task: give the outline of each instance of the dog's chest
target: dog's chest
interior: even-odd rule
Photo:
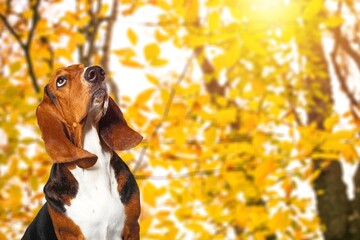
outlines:
[[[124,206],[121,202],[113,169],[110,166],[111,153],[104,151],[101,147],[99,138],[96,129],[93,128],[86,132],[84,139],[84,149],[98,156],[97,162],[93,167],[86,169],[77,168],[71,171],[79,184],[78,192],[75,198],[71,201],[71,205],[66,207],[66,213],[80,228],[86,239],[120,239],[122,230],[124,226],[125,218]]]

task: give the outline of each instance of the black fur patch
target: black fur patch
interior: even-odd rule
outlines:
[[[120,193],[122,203],[125,204],[130,200],[137,187],[137,184],[133,175],[133,174],[130,173],[129,177],[128,177],[127,181],[123,187]]]
[[[44,90],[45,94],[49,97],[52,103],[56,105],[57,104],[57,100],[55,96],[48,88],[48,86],[46,86]]]
[[[47,205],[47,203],[45,203],[33,221],[28,227],[21,240],[57,240],[52,222],[52,221],[48,212]]]
[[[78,183],[66,166],[62,165],[64,164],[55,163],[52,167],[49,179],[44,188],[45,197],[47,201],[56,211],[61,212],[65,212],[65,206],[66,202],[75,197],[78,191]]]
[[[115,176],[117,180],[120,175],[126,176],[124,177],[126,181],[122,188],[120,192],[119,191],[121,201],[123,204],[127,204],[135,192],[138,191],[138,187],[135,179],[133,175],[124,161],[114,152],[113,153],[113,157],[111,161],[111,165],[115,172]]]

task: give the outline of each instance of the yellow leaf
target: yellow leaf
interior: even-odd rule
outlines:
[[[188,3],[187,1],[186,7],[187,7],[185,15],[186,19],[186,22],[193,23],[195,23],[198,19],[199,5],[199,1],[189,1]]]
[[[139,104],[143,104],[147,102],[148,102],[148,101],[151,97],[154,92],[154,89],[150,88],[152,89],[147,89],[140,93],[136,98],[136,102],[141,103]]]
[[[158,42],[163,42],[169,39],[170,37],[171,36],[162,33],[158,30],[155,30],[155,37]]]
[[[220,26],[220,16],[218,12],[216,11],[214,11],[210,13],[208,20],[209,27],[210,31],[218,30]]]
[[[191,221],[186,224],[186,228],[192,231],[197,233],[201,232],[206,231],[204,227],[204,226],[199,223],[198,223]]]
[[[344,22],[344,18],[343,17],[339,15],[334,15],[336,16],[333,16],[326,18],[325,22],[324,20],[325,25],[331,28],[334,28],[339,26]]]
[[[192,208],[188,207],[187,207],[184,205],[180,205],[180,206],[175,212],[175,216],[181,220],[189,219],[193,216],[193,212]]]
[[[145,202],[151,206],[154,207],[156,206],[157,200],[159,198],[166,193],[166,187],[158,187],[152,183],[150,182],[148,182],[141,186],[141,190],[142,196]]]
[[[28,9],[24,11],[23,10],[22,14],[24,18],[29,19],[32,17],[33,13],[33,11],[29,9]]]
[[[157,59],[160,54],[161,50],[159,46],[155,43],[153,43],[146,45],[144,48],[144,55],[146,60],[150,62],[154,60],[155,59]]]
[[[209,127],[205,130],[204,134],[205,138],[205,146],[211,146],[216,143],[217,136],[216,129],[215,127]]]
[[[275,169],[275,165],[274,161],[268,160],[264,160],[256,169],[254,175],[256,184],[260,186],[262,186],[267,176],[272,173]]]
[[[21,205],[22,201],[22,192],[21,187],[13,185],[15,186],[11,186],[8,192],[8,196],[3,202],[3,206],[13,210],[18,208]]]
[[[178,103],[173,103],[170,109],[169,115],[170,117],[179,118],[183,118],[187,112],[187,106],[185,104],[177,102]]]
[[[123,152],[121,155],[121,157],[124,161],[128,163],[129,162],[134,160],[134,155],[130,152]]]
[[[75,41],[75,43],[80,45],[85,43],[86,40],[84,34],[80,33],[75,33],[72,37],[71,39],[74,41]]]
[[[136,33],[130,28],[127,30],[127,36],[130,41],[133,45],[136,45],[138,41],[138,38]]]
[[[39,187],[40,181],[39,183],[39,178],[37,176],[33,175],[30,177],[30,182],[29,182],[31,187],[33,190],[37,190]]]
[[[218,96],[216,99],[217,104],[219,104],[219,106],[223,107],[227,107],[225,106],[229,103],[228,102],[227,98],[226,98],[222,96]]]
[[[152,62],[151,60],[151,65],[155,67],[161,67],[167,64],[168,62],[169,61],[165,59],[161,59],[160,58],[156,59],[155,58]]]
[[[10,164],[9,168],[7,172],[10,176],[16,176],[18,169],[18,162],[16,158],[11,158],[10,160]]]
[[[105,16],[108,11],[109,11],[109,4],[105,3],[101,5],[100,14],[101,15]]]
[[[156,199],[157,199],[155,195],[156,189],[156,188],[152,183],[148,182],[142,187],[142,191],[141,191],[144,201],[151,206],[153,206],[153,208],[156,204]]]
[[[229,108],[225,109],[222,109],[218,111],[218,113],[213,117],[217,118],[215,120],[220,124],[225,125],[234,122],[236,119],[237,113],[237,109],[235,108]]]
[[[332,130],[335,125],[339,123],[339,119],[340,120],[338,115],[334,115],[334,116],[329,117],[326,119],[324,124],[326,129],[328,130]]]
[[[164,88],[162,88],[160,92],[161,96],[161,101],[164,103],[168,102],[170,95],[170,93],[168,89]]]
[[[239,61],[241,51],[239,43],[236,41],[234,41],[229,47],[227,50],[220,54],[215,57],[214,58],[213,63],[216,70],[216,71],[220,71],[225,68],[232,67],[238,61]]]
[[[91,17],[89,15],[85,15],[83,16],[79,19],[78,20],[78,25],[77,23],[78,28],[82,28],[86,26],[89,22]]]
[[[155,85],[159,85],[160,84],[158,78],[157,78],[154,76],[150,74],[146,74],[146,77],[149,82]]]
[[[9,69],[10,67],[10,74],[13,74],[21,69],[21,66],[24,65],[20,62],[22,61],[17,61],[15,62],[11,64],[10,63]]]
[[[148,217],[143,219],[140,221],[141,228],[140,229],[140,236],[142,237],[146,236],[149,231],[150,231],[150,227],[152,223],[153,219],[152,217]]]
[[[303,16],[306,20],[314,18],[320,11],[324,8],[323,1],[319,0],[313,0],[308,3],[310,4],[307,4],[304,11]]]
[[[55,58],[65,58],[67,60],[72,60],[72,55],[71,51],[70,51],[66,48],[56,48],[54,52]]]
[[[117,55],[119,57],[123,59],[127,59],[127,58],[129,59],[135,56],[136,56],[136,51],[135,53],[134,49],[130,48],[122,48],[120,49],[114,50],[113,53]]]
[[[134,60],[128,59],[126,59],[121,61],[120,60],[121,64],[122,64],[129,67],[138,68],[143,68],[144,66],[140,63]]]
[[[345,160],[350,161],[351,161],[358,158],[357,152],[355,148],[352,146],[348,144],[344,145],[342,150],[342,154]]]

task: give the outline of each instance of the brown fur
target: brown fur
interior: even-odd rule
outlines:
[[[125,206],[125,211],[126,219],[124,229],[122,235],[122,239],[136,240],[139,239],[139,235],[140,227],[138,223],[138,219],[140,214],[140,200],[139,191],[137,190],[132,196],[128,203]]]
[[[61,240],[69,240],[73,239],[80,240],[85,240],[85,238],[81,232],[80,228],[70,219],[63,214],[56,211],[49,205],[48,206],[48,210],[51,218],[53,222],[55,233],[58,239]]]

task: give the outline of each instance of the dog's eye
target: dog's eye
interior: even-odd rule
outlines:
[[[62,87],[66,84],[67,80],[68,79],[64,76],[59,76],[56,81],[56,84],[57,88],[61,88]]]

